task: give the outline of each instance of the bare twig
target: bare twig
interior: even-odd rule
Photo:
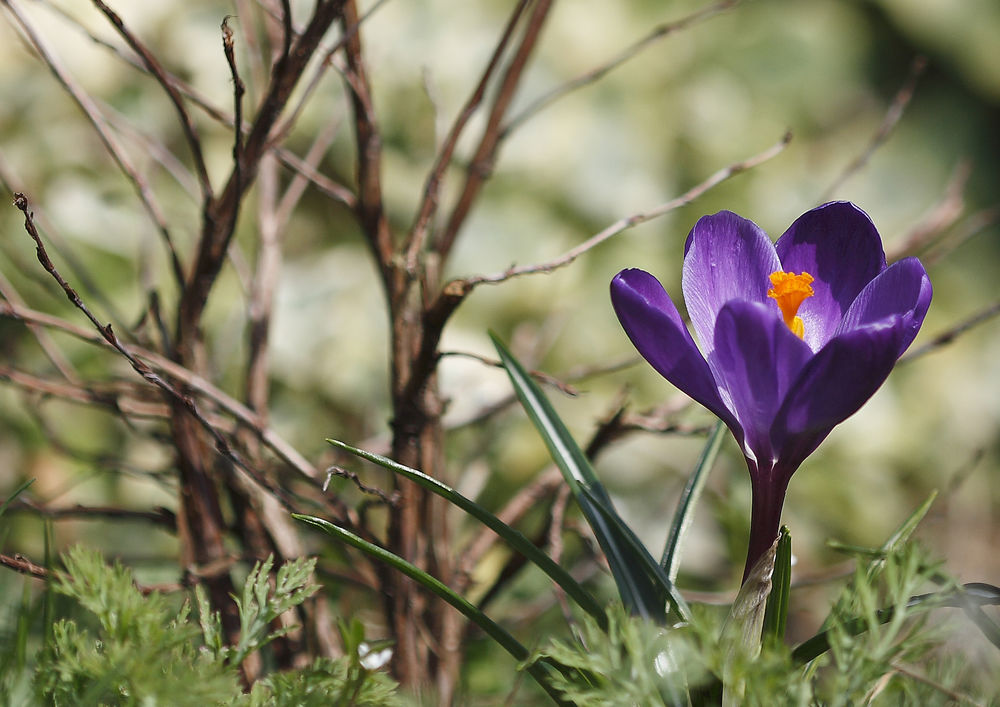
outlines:
[[[617,221],[586,241],[554,259],[538,264],[522,266],[513,266],[502,272],[488,275],[473,276],[464,280],[460,289],[470,290],[481,284],[497,284],[516,277],[540,273],[548,273],[568,265],[587,252],[614,236],[635,226],[660,217],[689,203],[719,184],[773,158],[782,152],[791,140],[791,133],[787,132],[780,141],[763,152],[743,161],[734,163],[714,173],[710,177],[677,198],[646,211],[637,213]]]
[[[87,117],[110,155],[134,188],[147,213],[159,232],[170,257],[173,273],[178,283],[183,282],[183,268],[173,242],[164,214],[147,182],[134,166],[123,148],[109,128],[105,119],[94,101],[75,80],[11,0],[2,0],[4,4],[15,18],[23,35],[57,80],[70,95]]]
[[[520,0],[514,8],[489,61],[475,89],[455,119],[439,151],[433,167],[427,176],[419,211],[411,229],[406,249],[406,266],[409,273],[415,272],[417,256],[425,246],[431,223],[437,210],[440,190],[444,174],[453,157],[456,146],[468,122],[482,102],[488,85],[496,70],[529,1]]]
[[[384,211],[381,178],[381,140],[376,122],[371,92],[363,59],[360,34],[356,31],[348,34],[348,30],[358,24],[358,13],[355,0],[349,0],[345,3],[342,23],[347,39],[346,47],[347,67],[345,77],[349,86],[353,111],[357,157],[358,198],[356,208],[363,232],[384,280],[387,284],[394,248],[388,220]]]
[[[19,573],[35,577],[41,579],[48,579],[50,572],[46,568],[36,564],[22,554],[18,553],[13,555],[0,554],[0,564]]]
[[[911,679],[921,683],[935,690],[956,703],[971,705],[974,707],[986,707],[986,703],[981,702],[968,695],[959,692],[908,667],[903,666],[898,663],[891,663],[892,669],[896,672]]]
[[[443,262],[447,259],[457,236],[493,167],[502,136],[502,122],[513,99],[528,61],[537,43],[552,6],[552,0],[537,0],[529,17],[520,42],[503,75],[477,148],[467,168],[465,183],[443,231],[435,244],[435,249]]]
[[[353,192],[310,167],[289,150],[281,147],[274,148],[282,163],[292,170],[304,176],[325,195],[353,209],[355,200]],[[232,128],[235,124],[234,117],[212,103],[210,99],[199,92],[192,86],[164,68],[164,75],[184,98],[200,109],[212,120]],[[80,30],[92,41],[99,46],[110,51],[120,59],[135,68],[148,73],[148,69],[143,63],[132,56],[122,52],[119,47],[109,43],[89,32],[71,17],[73,27]],[[53,5],[49,5],[55,10],[65,15],[64,11]],[[242,129],[246,132],[252,127],[245,123]],[[9,4],[10,0],[3,0],[4,4]],[[47,62],[49,57],[42,56]]]
[[[346,27],[342,35],[330,48],[325,50],[323,59],[319,61],[312,77],[307,81],[298,98],[297,104],[293,107],[284,123],[273,131],[272,140],[275,144],[281,142],[292,129],[316,90],[329,67],[333,64],[333,58],[360,29],[361,25],[367,21],[387,0],[377,0],[351,27]]]
[[[971,173],[971,162],[963,159],[953,172],[940,201],[931,208],[927,215],[887,252],[886,257],[891,262],[908,255],[917,254],[932,244],[960,218],[964,208],[964,191]]]
[[[1000,204],[980,211],[967,218],[964,224],[953,233],[946,237],[939,240],[923,258],[925,263],[930,266],[938,263],[957,248],[983,231],[1000,223]]]
[[[44,518],[57,519],[83,518],[106,519],[120,519],[146,521],[172,530],[176,525],[176,517],[172,510],[158,506],[152,510],[138,510],[107,506],[89,506],[77,505],[66,507],[53,507],[39,504],[32,501],[18,498],[8,508],[8,512],[29,512]]]
[[[318,484],[323,475],[273,429],[263,425],[257,414],[203,378],[177,363],[149,350],[134,345],[130,347],[131,352],[158,372],[175,380],[230,413],[242,424],[254,431],[265,445],[271,449],[283,462],[303,476]],[[54,316],[9,304],[0,303],[0,317],[6,317],[62,331],[86,342],[111,347],[103,336],[91,330],[65,321]]]
[[[398,493],[394,492],[390,494],[378,488],[364,484],[356,473],[336,465],[332,465],[326,469],[327,483],[334,476],[346,479],[352,482],[362,493],[375,497],[383,504],[390,506],[396,505],[398,498]],[[323,485],[325,491],[326,484]]]
[[[496,516],[507,525],[514,525],[541,502],[553,495],[564,482],[561,472],[552,466],[516,494]],[[455,588],[460,593],[469,587],[475,566],[496,542],[499,537],[489,528],[483,527],[461,552],[456,563]]]
[[[660,24],[643,37],[620,52],[609,61],[549,91],[533,101],[503,127],[501,138],[505,138],[524,123],[556,101],[582,87],[595,83],[657,42],[677,32],[688,28],[735,7],[741,0],[724,0],[703,8],[677,21]]]
[[[289,55],[274,66],[268,88],[245,140],[238,172],[234,169],[222,193],[206,207],[199,239],[197,256],[190,275],[186,280],[179,308],[178,325],[178,346],[180,357],[194,359],[194,350],[197,346],[196,335],[208,296],[215,282],[234,234],[244,192],[255,179],[260,160],[271,147],[271,132],[314,51],[331,25],[341,14],[345,0],[319,0],[307,26],[296,39]]]
[[[38,342],[39,346],[49,360],[66,381],[73,383],[79,383],[79,379],[72,365],[59,348],[45,329],[34,324],[27,323],[27,327]],[[24,301],[4,274],[0,271],[0,296],[14,306],[24,306]]]
[[[931,341],[908,353],[900,359],[900,363],[907,363],[928,353],[951,343],[961,335],[974,328],[990,320],[1000,314],[1000,301],[997,301],[951,328],[935,336]]]
[[[15,205],[25,215],[25,229],[35,242],[37,256],[44,269],[55,279],[71,302],[89,319],[103,339],[121,354],[144,380],[165,392],[171,400],[179,404],[211,436],[219,453],[261,486],[267,489],[286,504],[291,504],[288,492],[272,483],[243,460],[232,448],[228,441],[204,415],[191,397],[185,395],[133,354],[118,338],[110,325],[102,325],[80,298],[74,289],[62,277],[52,263],[34,226],[26,197],[19,193],[15,195]]]
[[[195,165],[195,170],[201,186],[203,199],[206,204],[212,199],[213,192],[202,150],[201,140],[196,127],[184,103],[182,96],[171,81],[169,75],[149,49],[132,33],[117,14],[101,0],[92,0],[93,4],[103,13],[133,51],[141,57],[146,67],[167,94],[177,113]]]
[[[566,395],[574,397],[580,393],[571,385],[550,374],[535,370],[530,370],[529,375],[536,380],[544,384],[550,385]],[[502,368],[503,366],[499,360],[477,354],[471,352],[451,351],[441,351],[440,357],[458,357],[470,359],[478,361],[488,366],[496,368]]]
[[[47,580],[59,574],[57,570],[52,570],[36,564],[22,554],[18,553],[12,555],[0,554],[0,565],[22,574],[34,577],[38,579]],[[142,585],[134,583],[136,587],[142,594],[147,595],[157,592],[163,593],[181,591],[186,588],[184,584],[176,583],[171,583],[151,585]]]
[[[357,206],[357,197],[351,190],[317,171],[315,167],[306,162],[290,151],[284,148],[276,148],[275,152],[279,160],[288,168],[305,178],[322,193],[353,211]]]
[[[564,524],[565,515],[570,497],[570,488],[568,484],[564,484],[559,487],[552,507],[548,538],[551,559],[559,565],[562,560]],[[564,588],[560,584],[555,584],[554,590],[567,625],[574,626],[575,620],[569,605]]]
[[[292,213],[299,202],[311,180],[309,176],[302,171],[297,170],[295,175],[281,197],[274,215],[276,226],[279,230],[283,230],[287,225]],[[340,123],[339,116],[327,121],[323,128],[318,132],[301,162],[304,168],[316,174],[316,167],[337,135]]]
[[[908,75],[903,85],[895,96],[881,124],[865,150],[852,161],[827,189],[820,201],[828,201],[847,180],[863,168],[879,148],[888,138],[902,117],[905,110],[913,96],[918,82],[926,68],[927,62],[926,58],[918,55],[912,61]]]
[[[85,386],[62,381],[53,381],[27,373],[0,363],[0,379],[25,390],[40,395],[83,404],[96,404],[106,406],[127,417],[148,418],[165,418],[169,412],[167,408],[162,402],[149,402],[138,398],[134,385],[102,386],[91,384]]]
[[[238,189],[242,188],[242,179],[241,166],[243,149],[242,140],[242,126],[243,122],[242,113],[242,100],[246,90],[237,68],[234,49],[233,33],[228,23],[231,16],[226,15],[221,24],[224,53],[229,67],[233,83],[234,101],[234,118],[233,122],[235,135],[232,154],[234,167],[233,177]],[[286,42],[290,41],[290,27],[286,35]],[[287,56],[287,45],[285,52]]]

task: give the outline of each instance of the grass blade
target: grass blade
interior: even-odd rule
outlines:
[[[5,513],[8,507],[17,497],[19,495],[29,487],[35,480],[34,478],[24,481],[0,506],[0,518]]]
[[[604,515],[609,523],[616,528],[621,537],[641,561],[648,574],[654,578],[660,586],[665,588],[666,598],[680,618],[686,621],[690,620],[691,616],[689,607],[663,569],[653,558],[640,540],[631,529],[613,510],[608,508],[595,498],[587,487],[582,488],[583,493],[590,498],[597,510]]]
[[[606,628],[607,618],[601,606],[593,596],[586,590],[562,567],[555,562],[519,531],[511,527],[481,506],[440,481],[421,472],[384,457],[333,439],[327,439],[330,444],[376,464],[408,479],[443,498],[470,515],[488,527],[509,544],[512,549],[521,554],[536,565],[567,593],[581,608],[594,617],[602,628]]]
[[[967,583],[958,590],[925,594],[912,597],[907,604],[907,608],[919,608],[925,610],[940,608],[962,608],[966,610],[989,605],[1000,605],[1000,588],[984,583]],[[792,652],[792,660],[803,665],[829,650],[830,629],[826,629],[800,644]],[[860,618],[844,623],[844,630],[851,635],[859,635],[868,629],[868,623]],[[876,612],[877,620],[883,624],[892,621],[895,611],[890,607]]]
[[[609,495],[598,480],[588,460],[573,439],[546,397],[521,365],[495,335],[490,335],[522,405],[546,444],[554,461],[562,473],[606,557],[623,603],[632,612],[642,617],[662,623],[666,621],[665,600],[669,592],[645,571],[642,556],[638,555],[619,531],[619,526],[609,522],[604,512],[617,517]]]
[[[478,626],[518,661],[523,662],[530,656],[529,651],[508,632],[467,600],[434,577],[393,553],[369,542],[349,531],[321,518],[302,514],[291,514],[294,519],[313,525],[335,538],[362,551],[414,580],[452,606]],[[549,683],[547,668],[538,663],[529,663],[525,668],[546,692],[559,704],[566,704]]]
[[[762,635],[762,641],[771,641],[781,644],[784,640],[786,628],[789,602],[791,570],[791,540],[789,532],[786,526],[782,526],[779,534],[774,569],[771,580],[772,586],[766,607]]]
[[[694,511],[710,471],[713,466],[726,431],[725,425],[719,420],[712,430],[694,470],[690,476],[681,495],[671,525],[660,564],[671,582],[675,582],[679,571],[681,542],[686,534],[694,515]]]

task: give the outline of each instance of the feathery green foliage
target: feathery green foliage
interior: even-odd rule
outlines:
[[[971,688],[956,662],[940,655],[942,632],[929,629],[927,606],[910,600],[930,584],[941,586],[941,570],[918,545],[906,542],[868,563],[860,563],[828,620],[832,635],[829,652],[805,666],[794,659],[788,647],[775,641],[765,641],[758,656],[731,651],[720,627],[724,613],[702,605],[693,605],[691,622],[664,628],[627,614],[620,605],[609,609],[606,634],[590,617],[583,617],[577,641],[553,640],[531,656],[535,660],[546,658],[570,669],[553,676],[553,685],[565,698],[583,707],[591,705],[668,705],[667,695],[687,678],[692,704],[718,704],[724,685],[741,688],[740,705],[845,705],[953,704],[957,694],[972,701],[987,697],[997,688],[996,680],[982,674],[975,676]],[[867,629],[859,633],[855,628],[859,619]],[[943,591],[952,591],[956,585],[949,580]],[[968,694],[974,688],[980,695]]]
[[[97,551],[76,547],[63,556],[65,571],[54,575],[54,589],[85,613],[56,621],[49,646],[40,655],[34,669],[35,696],[22,689],[24,669],[15,670],[16,662],[8,659],[15,648],[11,645],[4,650],[3,698],[10,704],[16,694],[18,704],[88,705],[163,705],[176,706],[233,705],[237,707],[335,705],[368,707],[397,705],[394,682],[381,671],[365,667],[361,649],[365,634],[360,624],[352,624],[352,641],[345,640],[347,655],[339,660],[319,659],[305,669],[268,675],[256,682],[250,693],[244,693],[237,673],[241,661],[284,632],[271,630],[271,622],[283,612],[303,602],[317,589],[309,580],[316,561],[303,558],[286,563],[271,577],[272,559],[256,564],[247,578],[240,598],[234,597],[241,618],[241,638],[237,646],[224,646],[218,615],[208,611],[204,596],[198,593],[200,624],[192,619],[188,600],[181,603],[156,591],[144,596],[134,583],[131,572],[118,563],[108,566]]]
[[[240,692],[236,670],[197,647],[198,626],[190,622],[187,603],[179,611],[159,592],[144,596],[135,586],[130,572],[119,564],[108,567],[98,552],[77,546],[64,555],[66,571],[56,577],[55,591],[72,599],[96,618],[97,626],[92,628],[83,621],[63,619],[56,622],[50,648],[43,654],[35,673],[39,693],[47,701],[57,705],[127,705],[152,704],[199,705],[224,703]]]

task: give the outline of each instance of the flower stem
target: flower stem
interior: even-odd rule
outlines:
[[[789,476],[774,469],[762,473],[751,465],[752,493],[751,524],[746,563],[742,581],[746,580],[754,566],[769,549],[778,535],[779,531],[781,513]]]

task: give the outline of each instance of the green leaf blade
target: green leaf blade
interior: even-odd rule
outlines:
[[[712,430],[694,470],[689,478],[679,499],[677,509],[674,514],[662,557],[661,564],[671,582],[676,581],[680,565],[680,550],[682,542],[693,519],[694,512],[711,469],[716,459],[727,428],[720,420]]]
[[[525,661],[530,655],[528,649],[502,627],[463,597],[436,578],[400,557],[389,551],[365,540],[355,534],[324,519],[309,515],[292,513],[293,518],[318,528],[329,535],[353,547],[386,564],[417,582],[460,612],[478,626],[519,662]],[[565,704],[547,680],[547,670],[542,663],[530,663],[524,668],[557,703]]]
[[[512,355],[498,337],[490,333],[503,365],[526,412],[545,442],[555,463],[561,471],[606,557],[623,602],[634,613],[662,623],[666,620],[666,598],[674,593],[672,585],[666,586],[652,575],[646,559],[621,532],[621,527],[627,527],[618,515],[608,494],[597,478],[586,456],[569,433],[549,401],[521,364]],[[610,523],[609,517],[618,520]]]
[[[354,447],[338,440],[328,438],[327,442],[352,454],[367,460],[414,482],[448,501],[491,529],[513,549],[535,564],[566,592],[581,608],[600,622],[606,621],[605,612],[596,599],[561,566],[555,562],[519,531],[508,525],[484,508],[440,481],[417,470],[398,463],[386,457]]]

